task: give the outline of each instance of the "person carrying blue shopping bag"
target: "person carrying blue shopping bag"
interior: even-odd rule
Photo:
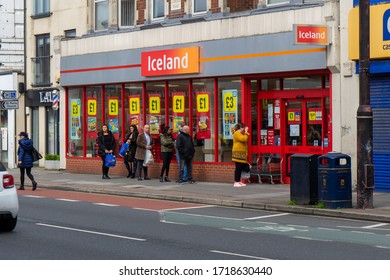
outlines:
[[[115,139],[113,134],[109,129],[107,125],[108,124],[103,124],[102,129],[103,130],[98,133],[98,144],[99,148],[98,150],[98,154],[102,159],[102,179],[111,179],[108,175],[110,167],[106,166],[105,161],[106,163],[106,157],[108,154],[112,154],[114,153],[115,145]]]

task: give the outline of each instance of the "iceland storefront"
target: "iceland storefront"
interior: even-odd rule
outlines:
[[[232,129],[237,122],[244,122],[250,127],[249,160],[260,165],[264,159],[278,164],[274,167],[281,172],[283,181],[289,181],[289,156],[296,153],[324,154],[332,150],[331,103],[331,75],[327,68],[327,44],[322,42],[327,35],[319,32],[329,32],[320,28],[307,26],[299,32],[288,32],[172,45],[140,49],[129,49],[61,57],[61,85],[65,88],[66,124],[66,167],[68,172],[101,173],[101,161],[96,152],[96,137],[103,123],[107,123],[114,134],[119,148],[131,124],[136,124],[141,131],[144,124],[151,124],[151,134],[155,139],[154,153],[157,162],[150,168],[152,177],[157,178],[161,167],[160,156],[159,135],[162,126],[167,125],[173,128],[176,137],[178,131],[177,123],[183,121],[190,126],[196,149],[194,161],[194,180],[232,182],[234,166],[231,161]],[[110,173],[126,175],[124,166],[119,159],[118,164]],[[174,161],[171,165],[171,178],[177,177],[177,165]]]

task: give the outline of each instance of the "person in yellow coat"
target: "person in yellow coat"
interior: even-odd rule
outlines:
[[[247,169],[248,165],[247,156],[248,158],[248,141],[249,135],[247,126],[241,123],[237,123],[234,129],[233,140],[232,157],[232,161],[235,162],[235,168],[234,179],[235,181],[233,187],[243,187],[247,185],[241,182],[241,172]]]

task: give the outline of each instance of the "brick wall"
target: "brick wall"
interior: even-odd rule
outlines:
[[[229,183],[234,181],[234,163],[202,163],[193,165],[193,179],[196,181],[219,182],[225,182]],[[102,162],[100,158],[85,158],[71,157],[67,159],[66,167],[66,172],[72,173],[89,174],[102,174]],[[122,159],[118,159],[116,167],[110,168],[109,175],[118,176],[127,176],[127,171],[123,163]],[[149,176],[153,179],[158,179],[159,177],[162,164],[161,162],[157,162],[149,167]],[[169,177],[175,181],[178,177],[178,165],[176,161],[172,161],[170,167],[170,173]]]
[[[230,9],[230,12],[237,12],[244,11],[257,8],[257,6],[258,0],[227,0],[227,5]]]

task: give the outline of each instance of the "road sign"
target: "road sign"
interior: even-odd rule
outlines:
[[[19,108],[19,101],[17,100],[10,100],[8,101],[0,101],[0,110],[17,109]]]
[[[0,100],[12,100],[17,99],[17,93],[16,91],[6,90],[0,90]]]

